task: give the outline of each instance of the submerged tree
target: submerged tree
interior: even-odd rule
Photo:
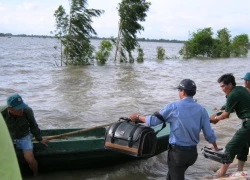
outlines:
[[[138,62],[143,62],[144,60],[144,54],[143,49],[139,46],[141,45],[138,45],[137,52],[138,52],[137,61]]]
[[[163,60],[165,55],[165,49],[163,47],[159,46],[158,45],[156,49],[157,51],[157,59],[159,60]]]
[[[62,67],[63,60],[62,45],[63,37],[67,35],[68,29],[67,31],[68,23],[69,19],[67,14],[66,13],[65,9],[60,5],[56,11],[55,11],[54,15],[56,18],[56,29],[55,33],[56,32],[55,36],[60,40],[61,44],[61,65]]]
[[[231,51],[232,55],[237,57],[242,56],[246,56],[248,52],[248,49],[249,39],[247,34],[240,34],[242,35],[235,36],[231,44]]]
[[[219,41],[219,46],[221,47],[219,47],[221,51],[218,57],[222,57],[225,58],[230,57],[230,47],[231,39],[230,41],[231,36],[229,30],[227,28],[223,28],[223,29],[217,31],[217,37]]]
[[[93,9],[86,9],[87,4],[87,0],[71,0],[70,2],[71,6],[69,15],[67,15],[63,7],[61,6],[56,10],[54,15],[56,18],[56,30],[57,36],[61,41],[64,47],[63,53],[65,56],[66,60],[64,63],[67,65],[85,65],[90,64],[93,59],[93,54],[94,48],[90,42],[90,37],[97,34],[91,25],[92,21],[92,17],[98,17],[105,11]]]
[[[119,11],[120,20],[119,25],[118,36],[116,40],[116,44],[115,59],[116,61],[117,53],[119,53],[120,57],[120,62],[128,61],[127,60],[127,58],[126,53],[127,53],[129,58],[129,62],[134,62],[134,59],[132,55],[132,51],[137,47],[138,43],[136,33],[137,33],[144,29],[142,25],[137,22],[141,21],[141,22],[145,21],[146,16],[146,11],[148,11],[149,7],[151,4],[150,2],[146,2],[146,0],[123,0],[121,1],[123,2],[119,3],[118,13]]]
[[[112,50],[112,45],[110,41],[106,40],[102,40],[99,47],[99,51],[96,52],[96,57],[95,57],[98,63],[102,65],[106,63],[110,55],[110,51]]]
[[[184,58],[188,58],[200,56],[210,56],[212,47],[213,45],[213,40],[212,36],[213,34],[211,28],[203,28],[205,29],[200,29],[195,33],[192,34],[192,38],[184,43],[184,47],[180,50],[180,54],[184,56]]]
[[[248,45],[249,41],[248,36],[244,34],[237,36],[231,41],[231,37],[230,33],[227,28],[223,28],[223,29],[217,31],[217,38],[213,38],[212,36],[213,34],[211,28],[205,28],[200,30],[199,30],[195,33],[192,34],[192,38],[185,42],[184,45],[179,52],[183,57],[184,58],[200,57],[200,56],[213,58],[230,57],[230,55],[239,56],[243,55],[244,56],[247,54],[248,50]]]

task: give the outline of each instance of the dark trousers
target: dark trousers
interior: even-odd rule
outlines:
[[[170,145],[168,153],[168,169],[167,180],[184,180],[185,178],[185,172],[189,166],[193,165],[198,157],[197,148],[196,146],[190,146],[186,147],[184,146]]]

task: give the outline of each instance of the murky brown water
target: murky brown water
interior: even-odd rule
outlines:
[[[0,100],[1,104],[5,104],[5,100],[8,95],[15,92],[20,93],[27,104],[33,108],[37,121],[42,129],[55,128],[72,128],[79,127],[86,128],[117,121],[120,116],[127,116],[132,112],[139,112],[143,114],[150,114],[160,109],[166,103],[178,99],[177,93],[174,89],[183,78],[192,78],[196,83],[198,87],[197,95],[195,97],[199,103],[210,109],[223,105],[225,101],[224,95],[221,91],[217,82],[218,77],[224,73],[234,73],[238,85],[243,85],[241,78],[245,73],[250,71],[250,57],[244,58],[217,59],[211,60],[192,60],[171,59],[160,61],[156,61],[156,46],[162,46],[166,51],[166,55],[170,57],[178,56],[178,52],[183,44],[155,43],[140,43],[145,53],[145,63],[123,64],[115,63],[111,60],[107,65],[103,66],[71,67],[65,67],[55,66],[60,63],[59,52],[54,49],[55,45],[60,46],[55,39],[31,38],[19,38],[15,37],[9,38],[1,37],[0,42]],[[95,170],[62,172],[57,172],[40,175],[37,179],[92,179],[97,180],[102,179],[111,180],[116,179],[123,180],[132,178],[137,180],[152,179],[165,179],[167,171],[166,160],[167,151],[157,156],[144,161],[129,163],[115,167]],[[240,120],[233,114],[229,119],[212,126],[218,137],[218,144],[223,147],[234,133],[240,126]],[[206,159],[200,154],[196,163],[186,171],[186,179],[201,179],[205,176],[214,174],[213,170],[220,164]],[[204,140],[201,133],[201,141],[199,145],[199,149],[208,144]],[[99,46],[99,41],[92,41],[95,46]],[[246,171],[250,166],[247,164]]]

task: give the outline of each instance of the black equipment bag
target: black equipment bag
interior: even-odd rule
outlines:
[[[161,129],[156,132],[151,128],[147,126],[138,123],[132,122],[127,118],[120,118],[119,122],[114,123],[107,129],[105,137],[104,147],[111,150],[126,154],[137,157],[143,157],[152,156],[155,152],[157,141],[157,139],[156,134],[162,129],[166,126],[165,121],[164,122],[165,126],[163,125]],[[126,121],[120,121],[121,119]]]

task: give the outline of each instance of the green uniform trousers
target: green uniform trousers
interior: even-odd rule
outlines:
[[[237,154],[237,159],[243,161],[247,161],[247,157],[249,152],[250,138],[250,120],[247,121],[243,121],[242,124],[242,126],[235,134],[232,138],[227,144],[225,150],[226,153],[228,153],[231,159],[232,162]]]

